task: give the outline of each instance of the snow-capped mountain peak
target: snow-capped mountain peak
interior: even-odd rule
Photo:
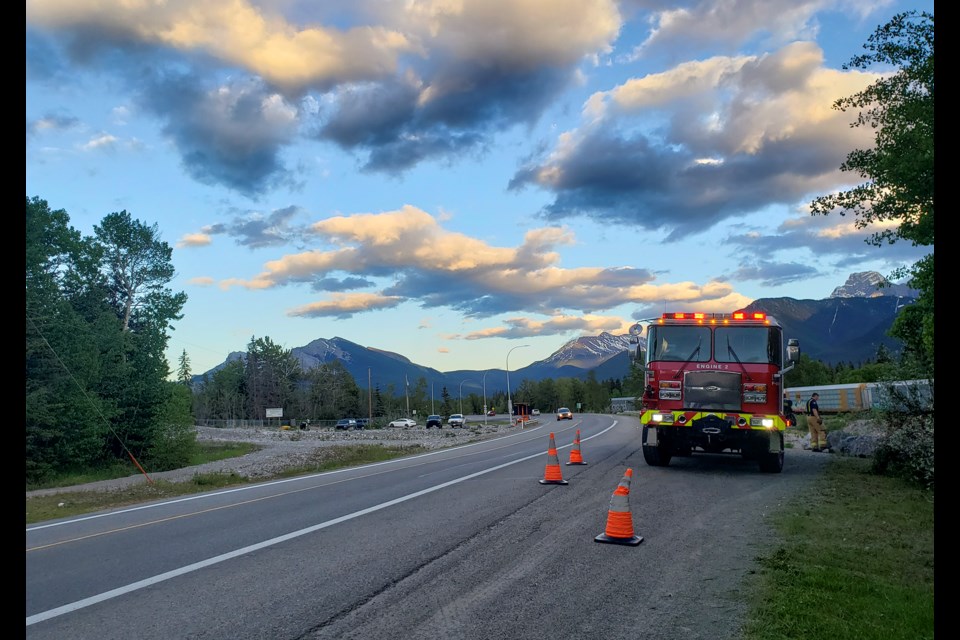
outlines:
[[[593,368],[618,353],[635,349],[637,345],[631,345],[629,335],[617,336],[604,332],[597,336],[584,336],[571,340],[545,360],[541,364],[560,366],[565,364],[583,368]]]
[[[904,297],[917,297],[918,292],[903,284],[890,283],[883,275],[874,271],[867,271],[850,274],[845,284],[834,289],[829,298],[879,297],[883,296]]]

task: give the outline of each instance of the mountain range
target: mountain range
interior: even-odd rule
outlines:
[[[290,349],[304,370],[339,359],[361,388],[373,386],[386,390],[391,386],[399,391],[409,381],[415,383],[421,376],[439,388],[458,389],[469,380],[475,393],[483,384],[487,394],[516,387],[524,378],[535,381],[568,377],[585,379],[592,370],[597,380],[622,379],[628,375],[631,359],[638,345],[630,343],[630,335],[615,335],[604,332],[597,336],[580,337],[568,342],[547,358],[510,372],[508,382],[506,369],[441,371],[417,364],[400,354],[357,344],[339,337],[317,339],[304,346]],[[832,366],[842,362],[857,365],[873,359],[881,343],[892,353],[900,352],[900,342],[886,335],[899,309],[915,300],[918,292],[904,285],[889,283],[877,272],[852,273],[844,285],[835,289],[829,298],[821,300],[800,300],[788,297],[757,299],[744,309],[748,311],[763,311],[777,320],[784,328],[784,338],[798,338],[803,354]],[[232,361],[245,357],[245,352],[232,352],[222,364],[195,378],[201,380]],[[640,337],[640,347],[646,346]]]

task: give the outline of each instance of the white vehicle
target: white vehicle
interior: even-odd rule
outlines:
[[[409,418],[402,418],[390,422],[387,427],[394,428],[402,428],[413,427],[417,425],[416,421]]]
[[[540,414],[540,410],[538,409],[532,409],[531,414],[533,416],[539,416]]]
[[[463,414],[452,414],[448,419],[448,424],[452,427],[463,427],[467,422],[467,420]]]

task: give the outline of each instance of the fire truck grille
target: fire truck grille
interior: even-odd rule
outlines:
[[[683,396],[683,403],[685,408],[713,411],[738,411],[741,407],[741,374],[733,372],[709,371],[693,371],[684,373]]]

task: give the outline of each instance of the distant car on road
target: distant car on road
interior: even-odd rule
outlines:
[[[565,419],[573,420],[573,414],[569,408],[562,407],[557,410],[557,421]]]
[[[414,427],[417,423],[413,420],[409,418],[402,418],[390,422],[387,427],[394,428],[399,428]]]
[[[438,415],[428,415],[425,425],[426,428],[429,429],[433,427],[442,428],[442,418]]]
[[[464,427],[467,421],[464,415],[459,413],[457,414],[452,414],[448,419],[448,424],[452,427]]]
[[[489,416],[496,416],[496,414],[495,410],[492,409],[488,411],[486,415]]]
[[[540,416],[540,410],[538,409],[532,409],[531,414],[533,416]]]
[[[335,425],[335,430],[348,430],[357,428],[357,423],[355,419],[349,418],[345,418],[337,421]]]

